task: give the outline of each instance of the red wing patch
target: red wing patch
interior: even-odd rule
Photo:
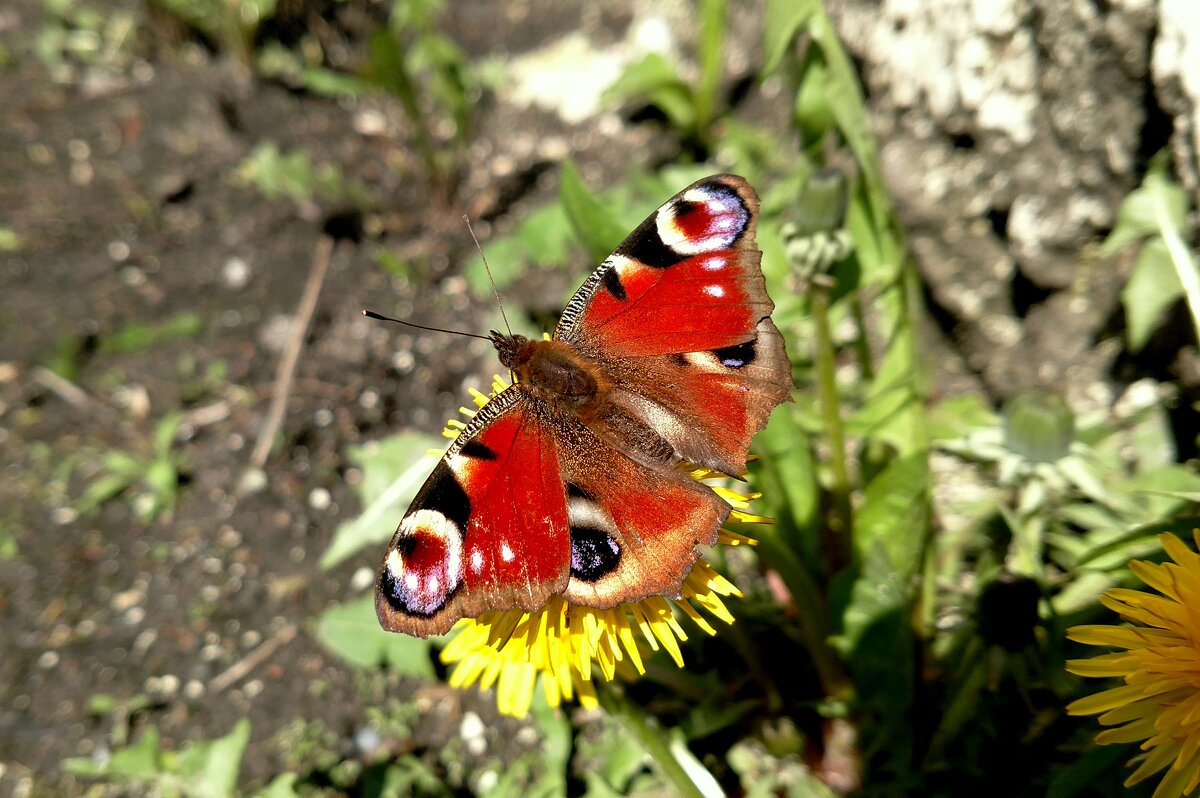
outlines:
[[[463,432],[437,466],[402,519],[377,577],[376,606],[379,620],[386,629],[423,636],[444,633],[459,619],[498,606],[536,610],[565,587],[571,561],[565,491],[552,430],[521,389],[515,387],[493,400]]]
[[[608,357],[636,357],[716,349],[745,341],[759,319],[770,314],[772,307],[755,297],[763,294],[761,287],[747,282],[757,275],[758,253],[733,250],[721,250],[690,257],[665,269],[650,268],[633,261],[615,261],[611,263],[612,272],[623,288],[623,299],[606,290],[597,292],[581,318],[581,327],[589,347],[601,348]]]
[[[640,408],[639,417],[648,422],[685,460],[736,476],[743,471],[752,436],[766,424],[772,409],[789,398],[792,385],[790,365],[785,354],[783,338],[769,318],[761,319],[753,335],[742,343],[717,349],[630,360],[621,364],[622,390],[628,398],[625,404]]]
[[[770,314],[773,307],[765,293],[755,241],[758,201],[752,189],[740,178],[723,174],[701,180],[677,194],[642,223],[589,278],[569,302],[555,331],[558,339],[613,356],[639,356],[711,349],[732,344],[749,335],[759,319]]]
[[[655,595],[677,596],[698,554],[696,545],[714,545],[718,530],[731,510],[713,491],[674,468],[646,469],[597,438],[590,430],[580,427],[570,433],[580,444],[563,453],[563,475],[566,480],[571,542],[571,577],[564,595],[572,603],[605,608]]]

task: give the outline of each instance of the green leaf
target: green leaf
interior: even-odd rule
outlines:
[[[381,628],[375,613],[373,593],[337,606],[322,613],[317,620],[316,633],[318,640],[332,652],[361,667],[373,667],[385,665],[401,673],[432,679],[435,675],[430,655],[430,641],[389,632]]]
[[[1129,756],[1129,747],[1122,745],[1096,745],[1089,748],[1066,766],[1050,771],[1052,778],[1045,794],[1046,798],[1076,798],[1080,796],[1094,796],[1106,794],[1127,794],[1129,790],[1119,787],[1124,775],[1122,765]],[[1098,793],[1097,785],[1103,785],[1109,788]]]
[[[390,539],[402,514],[433,467],[433,459],[425,455],[442,441],[427,434],[406,432],[363,447],[351,448],[348,457],[362,468],[363,478],[357,490],[365,509],[356,519],[340,524],[329,545],[319,560],[319,567],[325,570],[332,568],[365,546],[382,544]]]
[[[864,558],[879,550],[884,551],[897,579],[906,584],[916,573],[929,526],[931,478],[926,454],[921,452],[894,460],[868,484],[854,520],[855,543]]]
[[[15,252],[20,250],[24,245],[24,243],[19,235],[12,229],[4,225],[0,225],[0,252]],[[0,66],[4,60],[0,57]],[[0,49],[0,56],[4,52]]]
[[[90,512],[123,492],[136,480],[125,475],[110,474],[100,478],[90,484],[84,494],[75,505],[76,511],[82,514]]]
[[[788,405],[774,412],[765,430],[755,439],[754,448],[763,455],[755,467],[762,472],[761,486],[766,504],[772,509],[771,514],[777,516],[786,513],[791,522],[780,529],[782,533],[790,532],[788,544],[800,558],[810,561],[819,556],[820,544],[820,520],[818,516],[821,497],[816,465],[813,459],[808,435],[796,422]]]
[[[760,74],[767,76],[777,71],[796,36],[807,23],[818,7],[817,0],[768,0],[765,8],[763,49],[764,63]]]
[[[301,83],[306,90],[314,94],[327,97],[362,97],[372,95],[376,90],[376,86],[358,77],[322,67],[306,66],[301,71]]]
[[[265,787],[254,794],[254,798],[299,798],[299,794],[296,790],[295,784],[298,777],[296,773],[284,773],[277,776]]]
[[[560,192],[560,200],[577,238],[583,243],[591,260],[598,263],[607,257],[621,242],[628,231],[607,208],[600,203],[584,184],[574,164],[569,161],[563,163]]]
[[[1129,244],[1146,237],[1159,234],[1161,226],[1159,216],[1160,209],[1165,210],[1165,216],[1177,230],[1185,226],[1188,202],[1185,190],[1169,178],[1167,172],[1168,162],[1165,152],[1160,152],[1152,159],[1146,175],[1141,185],[1124,199],[1119,209],[1115,226],[1101,247],[1101,254],[1110,256]]]
[[[203,328],[203,322],[199,315],[194,313],[183,313],[156,324],[149,324],[141,322],[133,322],[110,334],[101,338],[98,347],[98,351],[105,354],[120,354],[141,351],[170,341],[197,336]]]
[[[699,118],[696,97],[690,85],[680,77],[672,62],[660,53],[651,53],[627,67],[624,73],[605,90],[603,99],[610,104],[636,100],[642,100],[662,110],[674,128],[681,131],[694,131]]]
[[[1155,237],[1145,243],[1139,251],[1133,271],[1121,294],[1121,300],[1126,316],[1126,332],[1130,350],[1134,352],[1140,351],[1163,319],[1164,312],[1184,294],[1184,289],[1163,238]]]
[[[186,781],[188,798],[234,798],[241,761],[250,737],[250,721],[243,717],[226,736],[210,741],[193,743],[181,751],[178,758],[178,771]]]
[[[622,102],[632,99],[646,98],[652,94],[663,90],[688,91],[687,84],[680,78],[673,65],[666,57],[658,53],[650,53],[640,60],[629,65],[618,79],[610,84],[604,93],[605,99],[614,102]]]
[[[996,415],[982,396],[973,393],[947,397],[926,409],[926,426],[931,440],[938,441],[951,440],[962,437],[973,431],[996,427],[999,423]]]
[[[1164,533],[1172,533],[1186,541],[1192,540],[1195,530],[1200,528],[1200,517],[1188,517],[1179,519],[1167,520],[1144,525],[1092,549],[1075,563],[1075,568],[1081,568],[1110,552]]]
[[[701,0],[699,25],[699,52],[701,72],[698,84],[693,94],[695,109],[696,127],[701,136],[706,136],[708,127],[716,113],[717,96],[723,72],[725,50],[723,46],[727,27],[727,0]]]
[[[174,442],[176,434],[182,421],[182,415],[176,412],[172,412],[163,417],[155,428],[154,441],[153,447],[157,457],[161,459],[166,458]]]
[[[98,777],[105,776],[134,781],[149,781],[160,775],[162,771],[160,762],[159,741],[159,732],[151,726],[144,732],[136,743],[116,750],[107,762],[101,763],[89,758],[73,758],[63,761],[63,767],[66,772],[83,777]]]
[[[560,200],[535,208],[519,225],[512,235],[488,241],[485,249],[496,286],[501,289],[515,281],[527,265],[541,267],[558,266],[568,259],[576,240],[570,221]],[[469,285],[476,294],[489,297],[493,290],[481,257],[474,257],[467,265],[465,273]]]
[[[1183,465],[1171,464],[1136,474],[1118,484],[1117,488],[1124,493],[1132,495],[1141,506],[1144,519],[1157,520],[1179,512],[1183,505],[1200,503],[1200,474]]]

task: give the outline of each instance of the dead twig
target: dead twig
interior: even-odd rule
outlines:
[[[75,408],[85,411],[95,409],[96,401],[77,385],[44,367],[39,366],[34,369],[33,376],[36,382]]]
[[[292,327],[292,334],[279,365],[270,407],[251,457],[251,466],[261,469],[269,456],[275,436],[283,420],[295,370],[307,330],[316,305],[331,258],[335,242],[331,237],[323,236],[314,255],[312,266]]]
[[[234,684],[260,665],[266,660],[279,648],[292,640],[296,636],[297,628],[296,624],[288,624],[262,643],[242,659],[235,663],[212,679],[209,685],[210,692],[220,692]]]

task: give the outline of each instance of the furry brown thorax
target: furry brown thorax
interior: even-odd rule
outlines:
[[[581,417],[591,416],[603,403],[609,388],[598,369],[579,355],[575,348],[569,344],[559,340],[532,340],[520,335],[506,335],[492,330],[490,337],[498,352],[501,363],[513,373],[518,383],[524,383],[541,399],[559,410]]]

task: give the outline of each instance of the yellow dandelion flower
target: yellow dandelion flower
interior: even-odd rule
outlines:
[[[459,621],[439,658],[452,668],[448,682],[456,687],[496,688],[499,712],[516,717],[528,715],[539,681],[547,701],[552,707],[573,700],[588,708],[597,707],[596,680],[610,681],[618,677],[633,678],[645,673],[644,658],[654,651],[665,650],[680,668],[684,662],[679,644],[689,638],[679,616],[684,616],[710,636],[718,632],[701,611],[730,625],[735,621],[722,599],[743,594],[703,559],[698,559],[685,580],[679,598],[655,596],[605,609],[576,605],[557,595],[538,611],[498,610]],[[749,502],[759,494],[744,494],[721,485],[710,486],[733,507],[730,519],[745,523],[770,523],[769,519],[749,513]],[[472,398],[479,409],[509,384],[496,375],[490,395],[472,389]],[[754,539],[721,528],[718,543],[728,545],[755,545]],[[449,438],[455,438],[466,425],[452,419],[442,433]],[[690,473],[696,480],[709,480],[721,476],[699,467]],[[475,410],[460,407],[461,413],[473,417]]]
[[[1125,684],[1073,702],[1067,708],[1072,715],[1099,715],[1099,723],[1110,727],[1096,736],[1099,743],[1124,743],[1141,741],[1141,752],[1129,764],[1138,766],[1125,782],[1128,787],[1166,769],[1153,798],[1191,795],[1200,784],[1200,556],[1173,534],[1161,534],[1158,539],[1173,562],[1157,564],[1140,560],[1129,563],[1134,575],[1162,595],[1117,587],[1106,592],[1100,601],[1129,622],[1129,626],[1090,625],[1074,627],[1067,632],[1070,639],[1086,644],[1115,647],[1122,650],[1068,663],[1068,671],[1086,677],[1120,677]],[[1200,529],[1193,534],[1200,545]]]

